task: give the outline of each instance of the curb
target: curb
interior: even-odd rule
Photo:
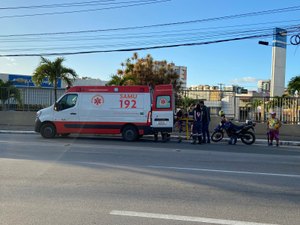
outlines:
[[[26,131],[8,130],[0,130],[0,133],[9,134],[38,134],[34,131]],[[279,145],[290,146],[300,146],[300,141],[286,141],[282,140]],[[261,139],[256,139],[255,143],[253,144],[263,144],[267,146],[267,140]],[[185,136],[181,136],[182,143],[183,142],[191,142],[191,139],[187,140]],[[179,136],[177,135],[171,135],[171,139],[179,141]],[[227,138],[222,138],[224,139],[220,142],[228,142],[229,139]],[[214,143],[213,141],[212,143]]]
[[[287,141],[281,140],[283,141],[279,141],[279,145],[286,146],[300,146],[300,141]],[[268,143],[267,140],[261,139],[256,139],[254,144],[263,144],[267,146]],[[193,140],[189,139],[187,141],[186,137],[182,136],[181,137],[181,141],[184,142],[190,142]],[[171,138],[174,140],[178,140],[177,141],[179,140],[179,136],[174,135],[172,136],[171,134]],[[229,140],[229,138],[223,138],[220,142],[224,143],[225,142],[227,143]],[[219,143],[217,142],[210,142],[213,143]]]
[[[13,134],[36,134],[36,132],[34,131],[23,131],[9,130],[0,130],[0,133]]]

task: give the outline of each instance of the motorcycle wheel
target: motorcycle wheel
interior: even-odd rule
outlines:
[[[243,133],[241,139],[242,142],[247,145],[252,145],[255,141],[255,135],[251,132],[247,131]]]
[[[218,142],[222,140],[224,136],[224,133],[219,131],[215,131],[211,136],[211,140],[214,142]]]

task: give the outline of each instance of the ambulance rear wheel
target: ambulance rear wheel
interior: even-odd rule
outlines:
[[[138,132],[136,128],[137,127],[131,126],[127,126],[123,129],[122,134],[122,136],[124,141],[133,141],[137,140],[138,136]]]
[[[42,137],[47,138],[51,138],[55,137],[56,133],[56,129],[54,125],[50,123],[46,123],[42,125],[40,131],[40,132],[42,136]]]

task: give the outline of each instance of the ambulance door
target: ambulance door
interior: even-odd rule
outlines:
[[[65,95],[55,104],[54,109],[55,110],[54,115],[54,122],[56,126],[57,132],[58,133],[63,133],[72,132],[73,129],[79,128],[78,103],[78,94],[74,93],[70,93]]]
[[[156,131],[172,132],[173,127],[174,115],[173,106],[174,104],[173,99],[172,88],[171,86],[169,91],[169,86],[165,85],[160,85],[164,87],[159,87],[155,89],[154,94],[153,102],[152,115],[152,128]]]

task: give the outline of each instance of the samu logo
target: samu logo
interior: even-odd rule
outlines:
[[[102,105],[103,103],[104,105],[104,98],[100,95],[96,95],[92,98],[91,102],[93,105],[98,107]]]
[[[167,104],[167,100],[165,98],[161,98],[160,101],[160,105],[164,106],[165,105]]]

